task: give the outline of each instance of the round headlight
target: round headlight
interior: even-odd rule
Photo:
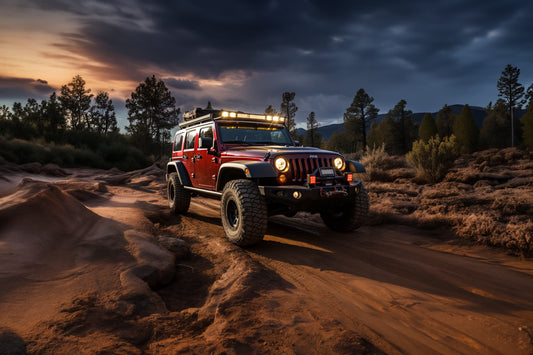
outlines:
[[[286,172],[288,169],[288,162],[285,158],[281,157],[279,157],[275,159],[274,164],[277,170],[281,171],[282,172]]]
[[[342,157],[338,157],[334,159],[334,164],[335,168],[340,169],[338,170],[343,170],[345,165],[344,159]]]

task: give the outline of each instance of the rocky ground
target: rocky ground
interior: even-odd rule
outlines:
[[[505,250],[526,251],[531,229],[531,160],[517,155],[513,164],[505,157],[488,165],[476,155],[461,160],[440,185],[417,185],[406,166],[388,170],[389,176],[367,184],[372,204],[370,225],[348,235],[328,231],[318,216],[301,213],[294,218],[271,217],[264,243],[244,250],[226,241],[221,225],[217,201],[194,198],[188,215],[172,216],[166,206],[164,174],[157,166],[129,173],[112,170],[64,169],[36,164],[22,166],[0,163],[0,353],[148,353],[166,354],[189,353],[241,354],[254,353],[322,354],[385,353],[494,353],[530,354],[533,350],[533,262],[507,254]],[[493,237],[493,224],[484,235],[481,216],[503,229],[505,238]],[[460,241],[466,238],[509,248],[493,249]]]

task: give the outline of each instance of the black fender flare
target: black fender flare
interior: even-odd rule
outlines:
[[[174,162],[169,162],[167,163],[166,172],[166,178],[167,182],[170,174],[174,172],[177,173],[179,179],[181,184],[184,186],[192,186],[189,175],[184,165],[181,161],[172,161]]]
[[[346,167],[346,171],[354,173],[362,173],[366,172],[366,170],[363,165],[363,164],[357,161],[347,160],[345,161]]]
[[[225,184],[224,174],[234,172],[238,172],[242,174],[245,178],[251,179],[272,178],[276,178],[277,175],[274,169],[270,163],[262,161],[234,161],[225,163],[220,166],[217,181],[217,191],[219,191],[224,187],[220,185]]]

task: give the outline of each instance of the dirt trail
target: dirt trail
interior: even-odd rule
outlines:
[[[291,298],[305,302],[300,308],[309,312],[317,319],[339,320],[342,328],[357,332],[386,352],[431,353],[519,353],[530,354],[533,350],[533,263],[480,247],[470,247],[449,243],[441,234],[432,236],[415,229],[395,226],[381,227],[365,227],[352,234],[341,234],[330,231],[315,216],[299,215],[295,218],[271,217],[265,242],[246,251],[249,256],[275,272],[292,285],[291,294],[278,294],[278,302],[290,302]],[[219,205],[211,201],[197,199],[192,205],[190,218],[196,220],[198,231],[209,231],[216,238],[223,238],[222,228],[201,220],[207,218],[217,218]]]
[[[221,225],[218,201],[195,198],[185,216],[171,216],[164,197],[164,179],[159,169],[152,167],[144,171],[126,174],[87,171],[51,185],[31,182],[18,186],[11,195],[0,192],[0,251],[4,257],[0,263],[0,350],[7,333],[33,353],[92,353],[165,354],[192,353],[237,354],[260,353],[309,354],[398,353],[533,354],[533,261],[506,255],[500,250],[458,244],[444,233],[391,225],[366,227],[349,234],[335,233],[326,228],[318,216],[299,214],[295,218],[271,217],[264,242],[245,250],[227,242]],[[176,237],[184,240],[190,249],[190,257],[174,255],[165,265],[157,265],[167,251],[161,251],[160,240],[175,241]],[[19,176],[9,184],[15,189]],[[160,280],[155,283],[152,276],[158,274]]]

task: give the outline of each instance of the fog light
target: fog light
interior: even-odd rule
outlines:
[[[353,174],[348,174],[347,177],[347,181],[349,182],[353,181]]]
[[[296,199],[300,199],[302,195],[301,194],[299,191],[294,191],[293,193],[293,197]]]
[[[310,176],[309,181],[310,184],[316,184],[316,176]]]
[[[279,182],[283,184],[285,183],[287,178],[286,179],[286,175],[282,174],[281,174],[278,179],[279,179]]]

